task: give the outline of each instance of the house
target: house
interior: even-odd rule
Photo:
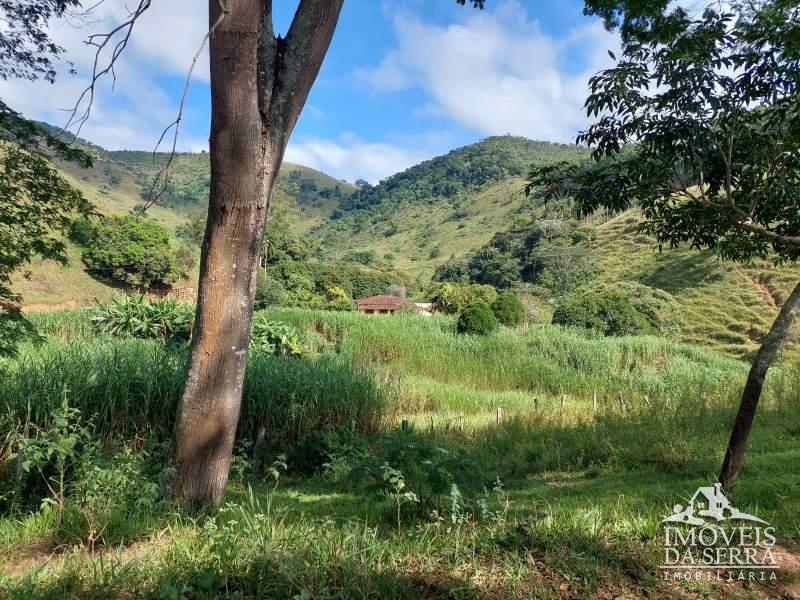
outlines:
[[[369,314],[392,314],[400,308],[404,304],[405,300],[396,296],[386,295],[378,295],[356,300],[358,313]]]

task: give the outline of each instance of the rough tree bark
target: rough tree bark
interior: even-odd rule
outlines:
[[[725,491],[729,493],[733,492],[740,472],[748,439],[752,426],[768,370],[775,356],[782,346],[789,334],[796,315],[800,307],[800,283],[798,283],[782,307],[770,330],[763,340],[749,373],[724,459],[719,479]]]
[[[212,109],[210,143],[211,181],[208,216],[201,257],[199,293],[185,388],[180,399],[171,459],[175,472],[166,494],[183,502],[221,502],[225,491],[239,414],[253,309],[256,275],[271,193],[291,133],[319,71],[337,23],[343,0],[301,0],[285,40],[273,34],[271,0],[228,0],[226,5],[218,0],[209,0],[209,18],[212,25],[225,13],[210,39],[211,101]]]

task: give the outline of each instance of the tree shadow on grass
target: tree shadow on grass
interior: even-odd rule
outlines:
[[[639,277],[640,283],[672,293],[720,281],[726,276],[725,270],[721,267],[713,257],[693,254],[681,257],[679,253],[667,253],[660,255],[654,265]]]

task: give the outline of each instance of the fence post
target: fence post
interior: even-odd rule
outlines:
[[[502,422],[503,418],[503,414],[502,407],[498,406],[496,409],[496,424],[498,425]]]
[[[561,399],[561,412],[563,413],[567,396],[566,394],[562,394]]]
[[[597,390],[593,388],[592,392],[592,396],[593,412],[596,413],[597,411]]]
[[[460,430],[463,432],[465,428],[465,416],[463,411],[462,410],[459,414],[459,422]]]
[[[432,414],[430,417],[430,433],[433,434],[434,430],[434,418]]]
[[[534,409],[536,411],[538,411],[539,407],[539,401],[538,397],[534,397],[533,399]]]

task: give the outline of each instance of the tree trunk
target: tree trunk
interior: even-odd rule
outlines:
[[[762,391],[767,372],[775,356],[789,335],[796,314],[800,308],[800,283],[798,283],[782,307],[769,332],[763,340],[749,373],[726,452],[719,478],[724,490],[729,493],[733,492],[742,466],[746,446]]]
[[[172,453],[175,474],[166,491],[168,496],[184,502],[205,501],[220,504],[224,495],[239,416],[249,340],[257,271],[270,197],[290,135],[318,73],[332,38],[343,0],[301,0],[285,41],[273,35],[270,0],[228,0],[222,20],[217,24],[210,41],[211,92],[212,108],[210,143],[211,181],[208,216],[202,249],[197,308],[185,386],[179,404]],[[209,0],[209,23],[217,23],[222,10],[219,0]]]

